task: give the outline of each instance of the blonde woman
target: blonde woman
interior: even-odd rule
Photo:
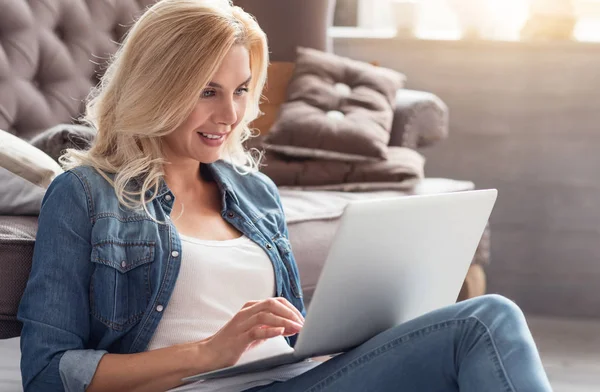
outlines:
[[[183,377],[289,351],[303,325],[304,308],[296,264],[289,247],[288,233],[276,186],[257,170],[257,161],[241,145],[251,135],[247,124],[256,117],[268,61],[265,35],[250,15],[224,1],[192,0],[162,0],[147,11],[133,27],[87,105],[86,120],[99,131],[90,151],[69,151],[61,160],[67,171],[54,180],[46,194],[40,216],[31,274],[19,311],[22,330],[22,374],[25,391],[163,391],[180,386]],[[435,391],[550,391],[549,385],[522,313],[513,303],[495,295],[450,306],[389,330],[358,347],[323,363],[310,361],[285,366],[265,372],[210,381],[189,386],[194,391]],[[353,326],[340,325],[340,333]]]

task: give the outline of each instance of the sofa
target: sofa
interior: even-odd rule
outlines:
[[[84,99],[90,88],[98,82],[106,59],[116,50],[118,41],[122,38],[135,17],[155,0],[26,0],[0,3],[0,44],[4,54],[0,59],[0,128],[27,141],[50,127],[63,123],[70,123],[82,112]],[[299,266],[305,299],[309,303],[344,206],[351,200],[381,196],[379,192],[327,192],[281,189],[293,249]],[[333,17],[333,1],[311,0],[236,0],[237,4],[254,14],[267,33],[270,43],[272,61],[294,61],[295,52],[290,47],[303,46],[326,51],[331,49],[326,33]],[[37,216],[21,215],[0,215],[0,340],[19,336],[20,325],[16,318],[16,310],[28,277],[37,227]],[[443,102],[433,94],[402,89],[397,92],[390,145],[419,149],[438,142],[447,136],[448,112]],[[483,267],[489,260],[489,231],[485,232],[458,300],[485,293],[485,275]],[[390,192],[397,195],[436,193],[472,189],[474,184],[467,181],[425,178],[409,190]],[[18,388],[16,380],[1,380],[6,375],[14,375],[18,361],[12,357],[10,365],[2,364],[4,351],[0,351],[0,390],[9,390],[8,386]],[[14,338],[11,343],[12,351],[17,347]]]

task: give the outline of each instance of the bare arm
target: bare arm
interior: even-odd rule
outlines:
[[[190,343],[134,354],[105,354],[100,362],[90,385],[86,390],[91,392],[112,391],[164,391],[182,385],[181,379],[192,375],[211,370],[209,359],[207,355],[202,355],[203,349],[203,343]]]

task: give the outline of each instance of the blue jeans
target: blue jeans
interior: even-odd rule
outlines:
[[[481,392],[511,392],[548,391],[552,390],[544,370],[536,347],[521,310],[512,302],[498,295],[487,295],[452,305],[425,315],[381,333],[356,348],[335,357],[299,376],[289,380],[251,389],[247,391],[274,392],[326,391],[330,392],[399,391],[435,392],[450,391]],[[340,326],[341,331],[350,326]]]

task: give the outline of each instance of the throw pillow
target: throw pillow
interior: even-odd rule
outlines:
[[[298,55],[293,75],[287,90],[287,100],[281,107],[278,118],[265,139],[266,148],[286,155],[298,157],[312,157],[353,161],[385,159],[391,130],[396,91],[404,86],[405,76],[395,71],[308,48],[298,48]]]
[[[268,66],[266,86],[263,91],[263,100],[260,105],[260,109],[263,114],[250,124],[250,128],[255,128],[259,131],[261,135],[266,135],[274,124],[281,105],[286,101],[286,91],[294,70],[294,63],[290,62],[273,62]]]
[[[66,149],[71,148],[82,150],[88,149],[95,138],[97,132],[93,128],[81,125],[69,124],[59,124],[41,133],[32,139],[30,143],[44,152],[57,162]]]
[[[56,176],[63,172],[62,168],[49,156],[26,141],[19,138],[5,131],[0,130],[0,167],[1,167],[30,182],[43,188],[46,188]]]
[[[45,193],[45,189],[36,185],[13,173],[4,168],[0,167],[0,184],[3,184],[0,188],[0,215],[38,215],[40,211],[41,203]]]

